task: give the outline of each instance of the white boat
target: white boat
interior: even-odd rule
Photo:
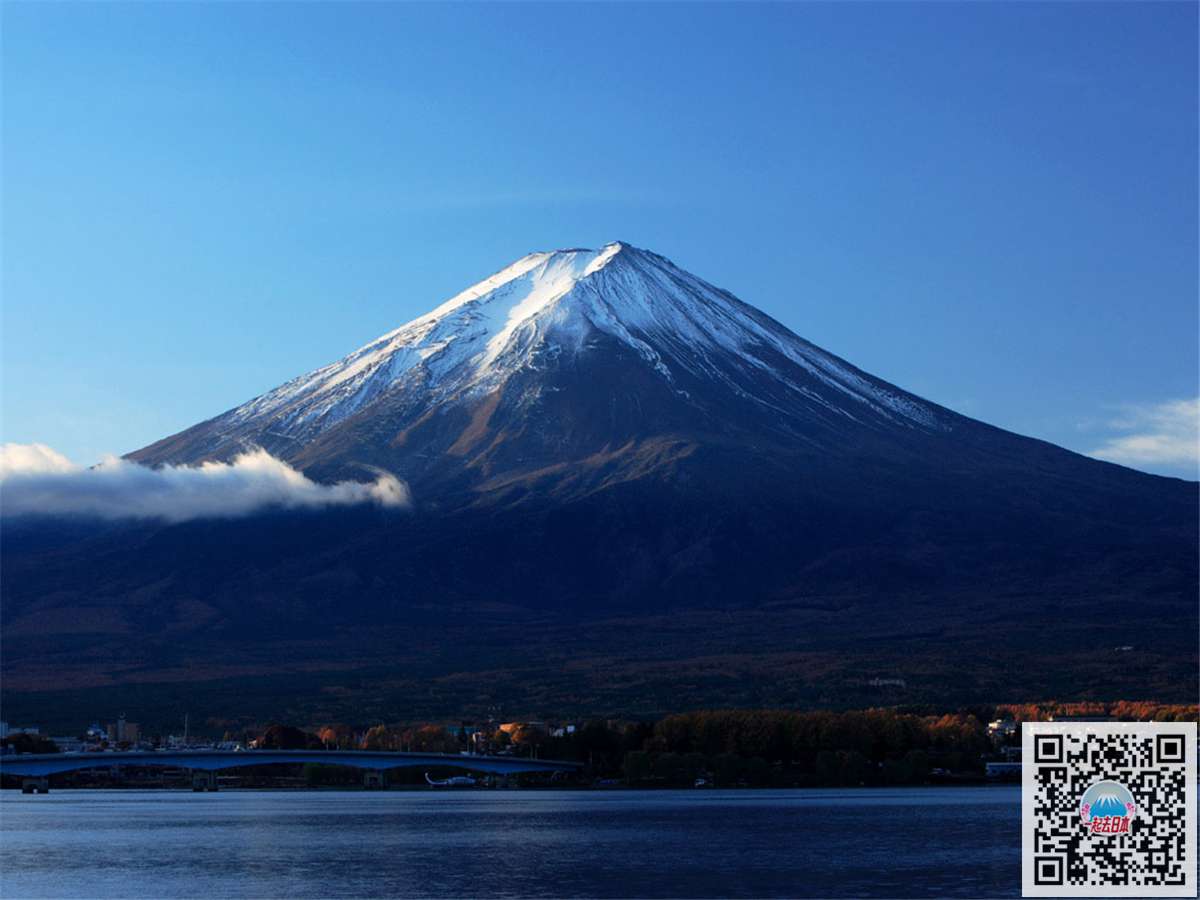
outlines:
[[[477,785],[476,779],[470,776],[454,776],[440,781],[432,779],[427,771],[424,776],[428,784],[433,787],[465,787]]]

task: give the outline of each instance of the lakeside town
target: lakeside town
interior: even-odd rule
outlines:
[[[539,720],[380,724],[362,728],[333,724],[303,728],[277,723],[214,735],[209,722],[194,730],[186,715],[178,732],[151,733],[122,713],[107,723],[93,722],[75,735],[44,735],[37,726],[0,723],[0,751],[4,754],[121,753],[120,765],[98,766],[52,776],[59,787],[188,786],[190,773],[150,762],[141,767],[131,754],[176,751],[246,753],[246,763],[220,775],[223,787],[348,787],[362,784],[362,775],[332,760],[256,766],[255,751],[374,751],[450,755],[464,758],[432,769],[444,777],[472,769],[471,758],[500,757],[578,762],[579,774],[529,772],[513,778],[450,779],[459,786],[742,787],[792,787],[986,783],[1020,780],[1022,721],[1197,721],[1196,706],[1120,701],[1111,703],[1054,703],[986,706],[950,712],[875,709],[842,711],[714,710],[672,714],[652,722],[594,719],[568,722]],[[376,787],[438,784],[425,769],[396,767]],[[18,787],[18,779],[4,775],[4,786]]]

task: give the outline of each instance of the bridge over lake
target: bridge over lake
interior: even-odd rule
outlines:
[[[23,789],[27,792],[48,792],[48,776],[59,773],[117,766],[179,768],[192,770],[194,790],[216,790],[216,771],[250,766],[311,763],[353,767],[365,770],[364,784],[369,787],[384,787],[383,773],[394,768],[451,768],[506,776],[527,772],[578,772],[583,764],[575,762],[502,756],[384,751],[327,750],[251,750],[241,751],[189,749],[175,750],[0,755],[0,774],[24,777]]]

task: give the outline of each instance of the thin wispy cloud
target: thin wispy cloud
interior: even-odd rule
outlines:
[[[306,509],[369,503],[387,507],[407,507],[411,501],[407,484],[389,473],[378,472],[375,481],[320,484],[260,448],[238,455],[231,463],[209,462],[196,466],[167,466],[152,468],[111,456],[92,468],[80,467],[47,445],[10,443],[0,446],[0,512],[5,516],[52,515],[76,515],[110,519],[139,518],[179,522],[191,519],[239,517],[268,509]]]
[[[1124,408],[1123,414],[1107,423],[1109,428],[1122,434],[1115,435],[1089,454],[1096,458],[1131,466],[1176,466],[1193,470],[1200,466],[1200,397]]]

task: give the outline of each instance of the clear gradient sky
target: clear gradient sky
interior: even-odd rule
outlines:
[[[618,238],[651,249],[772,314],[801,335],[900,386],[985,421],[1153,471],[1196,478],[1197,316],[1197,7],[1194,3],[666,5],[47,4],[3,3],[3,441],[46,443],[81,462],[132,449],[218,413],[363,344],[533,249],[599,245]]]

